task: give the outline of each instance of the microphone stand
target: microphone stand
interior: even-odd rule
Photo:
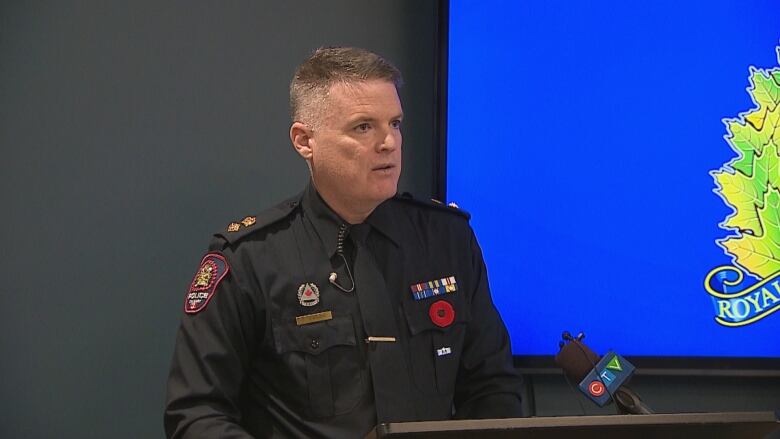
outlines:
[[[634,415],[650,414],[654,413],[640,398],[636,392],[635,392],[627,386],[623,385],[613,393],[613,400],[615,401],[619,414],[636,414]]]

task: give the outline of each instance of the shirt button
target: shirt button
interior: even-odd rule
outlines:
[[[310,345],[312,349],[318,349],[319,345],[319,340],[317,339],[312,339]]]

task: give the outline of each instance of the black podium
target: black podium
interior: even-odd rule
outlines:
[[[413,438],[521,438],[560,439],[580,438],[615,439],[652,438],[675,439],[718,438],[761,439],[780,428],[780,412],[733,412],[729,413],[695,413],[673,414],[595,416],[578,416],[444,421],[393,423],[379,424],[366,438],[387,438],[400,439]]]

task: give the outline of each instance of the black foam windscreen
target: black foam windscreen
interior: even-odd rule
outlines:
[[[579,383],[594,367],[600,358],[589,348],[578,340],[573,339],[565,343],[555,357],[555,363],[562,368],[566,376],[574,383]]]

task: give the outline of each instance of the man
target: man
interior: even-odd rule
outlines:
[[[395,197],[401,166],[401,126],[403,114],[397,90],[402,78],[394,66],[373,53],[353,48],[320,49],[299,67],[291,84],[292,125],[289,133],[294,148],[310,167],[311,181],[303,193],[257,216],[248,216],[217,233],[189,289],[169,377],[165,425],[169,438],[330,437],[363,437],[379,422],[520,416],[520,378],[512,366],[508,334],[491,301],[483,259],[466,214],[452,208]]]

